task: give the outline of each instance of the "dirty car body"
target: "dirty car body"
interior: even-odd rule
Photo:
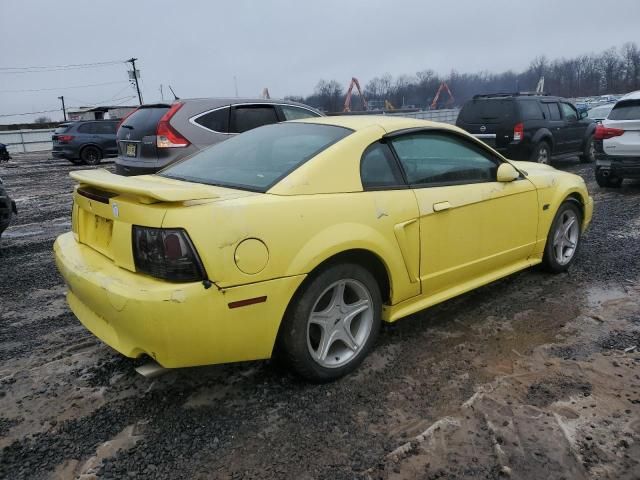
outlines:
[[[128,357],[148,354],[166,368],[271,358],[275,348],[284,348],[298,371],[315,380],[332,379],[354,368],[366,353],[379,321],[391,322],[545,260],[547,240],[560,208],[570,202],[580,234],[590,222],[593,203],[581,178],[544,165],[510,161],[457,127],[418,120],[369,116],[308,119],[261,127],[209,148],[153,176],[121,177],[101,170],[72,172],[76,181],[71,232],[58,237],[54,247],[57,265],[68,286],[68,303],[81,322],[99,338]],[[295,350],[300,328],[307,330],[307,345]],[[306,368],[303,364],[314,359],[319,366]],[[308,311],[310,321],[298,317]]]
[[[17,214],[17,209],[15,201],[10,198],[1,178],[0,179],[0,238],[3,232],[7,229],[11,222],[12,216]]]

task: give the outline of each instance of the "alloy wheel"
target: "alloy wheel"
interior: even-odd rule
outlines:
[[[374,319],[373,302],[371,295],[365,286],[360,282],[354,279],[344,279],[333,283],[322,293],[316,301],[307,322],[307,344],[309,352],[316,363],[325,368],[337,368],[346,364],[358,355],[365,345],[371,333]]]
[[[562,213],[554,234],[553,241],[553,249],[555,260],[561,265],[565,265],[569,263],[573,257],[576,251],[579,239],[580,231],[580,226],[577,214],[572,209],[567,209]]]
[[[549,162],[549,152],[547,148],[545,147],[541,147],[538,151],[537,163],[546,164],[550,163]]]

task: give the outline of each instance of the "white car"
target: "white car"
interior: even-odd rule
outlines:
[[[640,179],[640,91],[635,91],[620,98],[606,118],[595,128],[594,143],[596,151],[596,166],[595,174],[598,185],[602,187],[620,187],[625,178],[635,178]]]

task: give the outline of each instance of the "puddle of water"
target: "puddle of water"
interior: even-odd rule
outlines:
[[[587,304],[591,307],[597,307],[609,301],[622,299],[628,297],[627,292],[621,288],[608,286],[592,286],[587,291]]]

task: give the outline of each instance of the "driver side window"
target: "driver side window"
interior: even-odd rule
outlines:
[[[560,105],[562,110],[562,114],[565,120],[572,121],[577,121],[578,117],[576,109],[570,105],[565,103],[561,103]]]
[[[392,140],[392,145],[400,161],[411,186],[420,188],[425,187],[490,182],[496,181],[497,161],[492,158],[488,152],[458,136],[436,131],[404,135]]]

